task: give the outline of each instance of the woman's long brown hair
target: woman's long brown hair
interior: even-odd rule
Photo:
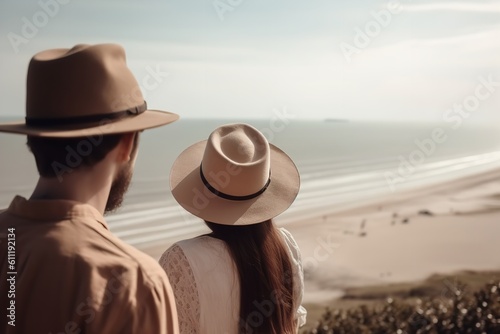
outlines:
[[[239,275],[240,289],[240,310],[239,333],[287,334],[296,332],[294,313],[295,308],[294,301],[292,268],[290,257],[282,236],[271,220],[258,224],[242,226],[231,226],[205,222],[212,231],[211,236],[225,242],[237,269]]]

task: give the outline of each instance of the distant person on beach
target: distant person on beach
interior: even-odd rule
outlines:
[[[283,228],[277,229],[272,219],[287,209],[293,202],[299,190],[300,181],[298,172],[292,160],[280,149],[268,143],[262,133],[247,124],[234,124],[218,127],[206,140],[190,146],[176,160],[171,171],[170,180],[173,196],[187,211],[202,219],[212,232],[192,239],[177,242],[162,255],[160,263],[169,276],[176,299],[181,333],[261,333],[272,334],[295,333],[306,321],[306,311],[301,305],[303,293],[303,271],[299,249],[291,234]]]
[[[111,233],[103,215],[119,207],[130,182],[138,150],[139,134],[142,130],[164,125],[179,119],[176,114],[148,109],[137,82],[126,64],[125,53],[121,46],[113,44],[78,45],[70,49],[47,50],[34,55],[29,65],[27,80],[26,118],[23,122],[0,124],[0,131],[27,135],[27,144],[34,156],[40,178],[29,200],[17,195],[8,208],[0,213],[0,281],[0,306],[7,316],[0,317],[0,333],[106,333],[178,333],[177,315],[173,292],[164,271],[154,259],[126,244]]]

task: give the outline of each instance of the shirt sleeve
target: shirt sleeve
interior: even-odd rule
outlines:
[[[138,299],[140,314],[139,318],[140,320],[139,326],[134,333],[158,333],[175,334],[179,333],[178,323],[173,291],[166,277],[164,282],[155,282],[153,288],[145,290],[142,294],[142,300]]]
[[[291,257],[292,266],[293,282],[295,300],[296,310],[295,318],[297,322],[299,327],[303,326],[306,323],[307,311],[302,305],[302,303],[304,292],[304,276],[300,250],[298,245],[294,239],[290,232],[283,228],[279,229],[283,236],[286,244],[288,247]]]
[[[179,245],[175,244],[161,256],[159,262],[169,278],[175,296],[179,322],[180,334],[195,334],[200,332],[200,305],[197,287],[194,275],[188,260],[185,255],[182,249]]]
[[[179,334],[176,308],[173,291],[164,272],[159,267],[156,273],[146,272],[142,270],[135,271],[125,270],[108,280],[103,296],[94,300],[89,299],[80,311],[89,316],[85,332],[91,333],[128,334],[146,333],[167,334]]]

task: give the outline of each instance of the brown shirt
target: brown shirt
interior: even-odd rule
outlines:
[[[53,200],[28,200],[17,196],[7,210],[0,212],[0,306],[2,310],[0,320],[0,333],[41,333],[45,334],[110,333],[136,333],[147,334],[178,333],[177,315],[173,293],[165,273],[155,260],[120,240],[111,233],[102,215],[92,206],[71,201]]]

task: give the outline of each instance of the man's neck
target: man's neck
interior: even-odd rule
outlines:
[[[30,198],[32,200],[70,200],[91,205],[95,208],[102,214],[104,213],[112,182],[110,177],[100,177],[95,173],[75,172],[70,175],[67,175],[61,183],[57,178],[50,178],[40,177],[33,193]]]

